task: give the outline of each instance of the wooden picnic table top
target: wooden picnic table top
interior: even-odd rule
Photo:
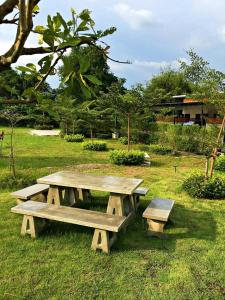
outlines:
[[[38,183],[47,184],[55,186],[70,187],[100,191],[103,191],[113,193],[131,195],[135,190],[143,181],[142,179],[129,178],[125,177],[107,176],[101,176],[93,174],[86,174],[67,171],[60,171],[44,177],[38,179],[37,181]]]

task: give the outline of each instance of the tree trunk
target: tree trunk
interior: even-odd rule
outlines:
[[[219,144],[220,144],[221,136],[224,130],[225,121],[225,117],[224,115],[223,119],[220,129],[217,139],[216,143],[216,147],[215,147],[211,156],[210,174],[210,178],[212,178],[214,171],[215,160],[216,160],[218,148]]]
[[[93,129],[90,125],[90,131],[91,143],[93,143]]]
[[[127,117],[127,130],[128,144],[128,151],[130,151],[130,114],[128,114]]]
[[[14,178],[16,177],[15,162],[14,155],[13,140],[14,129],[12,125],[11,130],[10,145],[10,169]]]
[[[209,164],[209,158],[210,157],[206,156],[205,167],[205,178],[208,179]]]

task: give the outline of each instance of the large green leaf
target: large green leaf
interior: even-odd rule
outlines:
[[[84,77],[88,79],[91,83],[98,85],[102,85],[102,83],[96,76],[92,75],[83,75]]]

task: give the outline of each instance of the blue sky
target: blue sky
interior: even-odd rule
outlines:
[[[87,0],[79,1],[70,0],[58,1],[42,0],[40,3],[40,13],[36,19],[34,24],[45,24],[48,13],[52,15],[58,11],[66,18],[70,18],[70,8],[72,7],[79,11],[85,8],[89,8],[92,12],[93,17],[96,22],[96,29],[104,29],[111,26],[117,26],[117,32],[105,40],[111,45],[110,56],[116,59],[123,60],[129,60],[133,63],[130,65],[123,65],[110,62],[111,69],[117,75],[127,79],[127,87],[138,82],[144,83],[163,68],[170,66],[177,68],[177,59],[187,59],[185,50],[192,48],[210,62],[211,66],[225,72],[225,21],[224,17],[225,7],[225,0],[219,0],[153,0],[145,1],[141,0],[137,1],[129,0],[120,1],[98,0]],[[12,42],[14,35],[12,30],[9,31],[7,25],[0,29],[0,44],[3,51]],[[24,57],[19,60],[18,64],[24,64],[30,61],[32,57]],[[31,37],[26,45],[34,46],[36,42],[36,37]],[[56,77],[48,81],[55,87],[59,83]],[[37,61],[38,57],[36,56],[32,58],[33,62]]]

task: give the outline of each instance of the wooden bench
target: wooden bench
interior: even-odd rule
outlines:
[[[126,225],[128,217],[123,217],[115,215],[112,215],[101,212],[87,210],[78,208],[74,208],[63,206],[58,206],[51,204],[40,202],[33,201],[29,200],[16,206],[11,209],[12,212],[24,215],[21,230],[21,235],[29,234],[33,237],[36,237],[38,228],[37,227],[37,221],[41,219],[58,221],[89,227],[95,228],[91,249],[95,250],[99,249],[106,253],[109,253],[110,248],[115,241],[117,236],[116,233],[121,229],[123,225]]]
[[[33,199],[32,200],[43,202],[46,202],[48,189],[49,189],[49,185],[43,184],[35,184],[31,186],[30,186],[12,193],[10,194],[17,199],[17,204],[19,204],[25,201]]]
[[[140,196],[146,196],[146,195],[149,191],[149,189],[147,188],[138,188],[134,191],[133,195],[132,204],[135,211],[136,211],[140,204]]]
[[[173,207],[175,201],[174,200],[166,199],[156,198],[151,201],[151,202],[146,209],[143,214],[143,218],[147,218],[148,228],[148,232],[152,235],[161,236],[159,235],[163,236],[164,227],[169,218],[169,216]]]

